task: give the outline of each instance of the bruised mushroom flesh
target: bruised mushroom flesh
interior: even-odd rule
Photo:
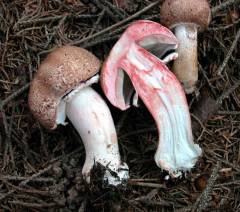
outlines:
[[[178,45],[177,38],[166,28],[157,23],[150,21],[137,21],[129,26],[111,51],[102,68],[101,81],[102,87],[106,95],[112,104],[120,109],[124,110],[130,107],[130,97],[134,90],[143,101],[155,120],[159,131],[159,140],[155,158],[156,164],[161,168],[168,171],[171,176],[175,177],[179,176],[181,170],[185,171],[191,169],[195,164],[198,158],[201,154],[201,150],[199,146],[193,142],[190,115],[185,95],[180,83],[172,72],[170,72],[165,63],[177,58],[177,53],[174,52]],[[125,90],[124,81],[129,78],[132,84],[132,89]]]

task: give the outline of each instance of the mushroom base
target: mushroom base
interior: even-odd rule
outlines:
[[[154,116],[159,130],[160,137],[158,145],[157,150],[154,157],[157,166],[167,171],[173,177],[177,177],[181,176],[181,171],[187,171],[193,168],[202,152],[201,148],[196,144],[194,144],[191,131],[187,131],[190,127],[190,123],[188,114],[186,112],[186,108],[179,105],[174,105],[170,107],[169,101],[164,94],[160,94],[161,98],[166,100],[163,102],[167,107],[160,107],[153,113],[157,114]]]
[[[124,163],[121,162],[120,157],[118,145],[117,137],[112,117],[108,108],[106,104],[100,96],[90,87],[87,87],[82,89],[76,93],[71,98],[66,104],[66,114],[69,119],[72,123],[80,135],[83,141],[85,147],[86,153],[86,158],[84,166],[82,172],[87,182],[90,182],[90,172],[93,167],[95,163],[99,163],[107,168],[104,177],[104,181],[111,185],[116,185],[121,184],[128,179],[128,166]]]

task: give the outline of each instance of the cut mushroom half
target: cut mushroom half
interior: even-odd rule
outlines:
[[[186,171],[192,168],[201,154],[201,150],[199,146],[193,142],[190,116],[188,106],[185,95],[180,83],[175,76],[167,67],[165,63],[177,58],[175,51],[178,45],[178,41],[171,31],[157,23],[151,21],[141,20],[133,23],[129,26],[114,46],[111,51],[102,68],[101,77],[101,84],[105,94],[112,104],[122,110],[125,110],[130,107],[130,103],[131,97],[135,91],[143,101],[155,120],[159,131],[159,140],[155,158],[156,164],[161,168],[169,172],[172,177],[177,177],[181,171]]]
[[[90,87],[94,83],[98,82],[99,78],[98,72],[100,68],[100,61],[91,53],[84,49],[72,46],[64,46],[53,50],[41,64],[31,84],[29,94],[29,106],[31,111],[35,117],[47,129],[52,130],[56,128],[58,124],[66,125],[65,120],[67,116],[81,137],[86,151],[86,158],[82,172],[85,179],[89,184],[90,180],[90,172],[96,162],[105,167],[106,169],[103,179],[108,185],[118,185],[124,183],[128,178],[128,166],[120,160],[120,156],[116,132],[113,120],[109,109],[107,105],[100,95]]]

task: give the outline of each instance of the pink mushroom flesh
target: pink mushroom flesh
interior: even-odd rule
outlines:
[[[201,153],[199,146],[193,143],[193,139],[189,111],[185,95],[180,83],[172,72],[170,72],[165,63],[171,60],[176,59],[177,55],[174,51],[178,45],[176,37],[166,28],[157,23],[150,21],[137,21],[129,26],[115,45],[109,55],[102,68],[101,81],[102,87],[107,97],[112,104],[120,109],[124,110],[130,107],[131,99],[134,92],[141,98],[148,109],[151,113],[155,120],[159,131],[159,140],[155,158],[156,164],[160,167],[166,170],[174,177],[179,176],[179,170],[185,171],[191,169],[195,164],[198,157]]]

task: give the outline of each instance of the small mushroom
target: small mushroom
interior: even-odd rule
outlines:
[[[160,16],[161,14],[161,23],[166,26],[174,30],[174,32],[179,42],[179,47],[177,51],[179,56],[174,62],[173,71],[181,82],[182,82],[186,93],[191,93],[195,90],[198,77],[198,69],[197,46],[197,33],[207,28],[211,20],[211,12],[209,4],[207,0],[165,0],[161,7]]]
[[[193,143],[193,139],[189,111],[185,95],[181,85],[173,73],[169,71],[165,63],[174,59],[178,56],[174,51],[176,50],[178,43],[176,38],[171,31],[157,23],[150,21],[139,20],[133,23],[129,26],[114,46],[104,63],[100,78],[102,87],[105,94],[112,104],[122,110],[125,110],[130,107],[132,97],[135,106],[138,94],[143,101],[155,120],[159,131],[159,140],[155,158],[156,164],[163,169],[167,170],[173,177],[179,176],[181,170],[185,171],[191,169],[195,164],[199,155],[201,154],[201,150],[198,145]]]
[[[87,182],[90,182],[90,172],[95,162],[99,163],[107,168],[103,179],[108,180],[108,184],[117,185],[121,183],[128,178],[128,166],[120,161],[120,157],[116,132],[111,114],[106,104],[99,94],[90,87],[91,84],[98,82],[99,78],[98,72],[100,68],[100,61],[92,54],[86,50],[81,48],[70,46],[63,46],[51,52],[41,64],[34,78],[31,83],[28,100],[30,109],[33,114],[45,128],[53,130],[60,124],[65,125],[66,115],[82,138],[86,152],[86,158],[82,172]]]

